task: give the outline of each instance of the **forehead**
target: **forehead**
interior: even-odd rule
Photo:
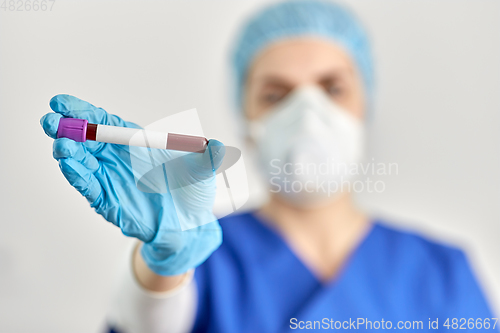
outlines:
[[[272,44],[262,51],[256,58],[250,68],[248,79],[254,81],[261,81],[276,77],[294,84],[298,84],[307,81],[312,81],[326,72],[331,71],[341,74],[349,75],[354,73],[354,66],[351,58],[343,48],[332,41],[320,38],[312,37],[298,37],[293,39],[281,40]]]

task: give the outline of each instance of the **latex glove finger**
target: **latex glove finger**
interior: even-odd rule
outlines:
[[[50,137],[54,139],[58,138],[57,137],[57,131],[59,123],[59,120],[63,117],[61,114],[55,113],[47,113],[40,119],[40,123],[45,133]]]
[[[147,192],[151,191],[155,193],[163,193],[163,187],[164,179],[163,175],[164,167],[168,178],[168,187],[171,191],[180,188],[201,182],[213,179],[215,176],[215,172],[222,163],[225,153],[225,146],[220,142],[216,140],[210,140],[204,153],[190,153],[172,159],[157,166],[142,176],[139,181],[139,184],[144,185],[144,189],[140,189]]]
[[[121,119],[120,117],[107,113],[104,109],[96,107],[93,105],[76,97],[69,95],[61,94],[53,97],[50,101],[50,106],[53,111],[67,117],[82,119],[86,119],[91,123],[125,127],[132,127],[137,128],[138,126],[132,123],[127,122]]]
[[[187,161],[190,172],[195,179],[202,180],[215,176],[215,172],[219,167],[222,163],[225,153],[225,146],[219,141],[212,139],[209,142],[205,151],[203,154],[195,153],[190,154],[186,156]]]
[[[49,113],[40,118],[40,123],[46,134],[53,139],[57,139],[57,133],[60,119],[64,117],[58,113]],[[94,153],[101,150],[106,144],[98,142],[92,141],[87,141],[82,144],[92,153]]]
[[[53,156],[56,160],[67,158],[72,158],[81,164],[88,169],[93,173],[99,169],[99,163],[97,159],[85,148],[83,144],[74,141],[70,139],[65,138],[55,139],[53,145]]]
[[[71,185],[77,189],[82,195],[86,197],[90,204],[94,203],[99,197],[103,191],[101,185],[98,180],[90,170],[72,158],[59,159],[59,166],[61,170],[65,177]]]
[[[135,128],[139,128],[141,127],[131,122],[127,122],[116,116],[108,113],[101,108],[98,108],[87,102],[70,95],[65,95],[61,94],[53,97],[50,102],[50,107],[56,112],[54,117],[50,114],[44,115],[40,121],[46,133],[52,138],[56,138],[57,134],[57,130],[61,116],[70,117],[88,120],[91,123],[102,124],[125,127]],[[87,141],[84,144],[91,153],[99,152],[105,145],[105,144],[92,141]]]
[[[210,139],[208,144],[207,146],[207,150],[205,151],[203,155],[204,155],[203,159],[206,160],[208,155],[211,163],[212,170],[215,172],[220,166],[222,164],[225,154],[226,150],[224,144],[223,144],[219,141],[214,139]]]

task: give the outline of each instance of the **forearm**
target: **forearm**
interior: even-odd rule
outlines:
[[[165,292],[173,289],[181,284],[187,277],[187,273],[179,275],[171,276],[162,276],[155,273],[149,268],[140,254],[140,249],[143,243],[139,243],[134,249],[133,258],[133,271],[136,278],[140,285],[147,290],[155,292]]]
[[[197,295],[196,284],[193,278],[193,269],[183,275],[166,277],[155,274],[148,269],[140,255],[140,244],[134,244],[133,248],[129,248],[121,266],[119,277],[114,286],[114,291],[107,317],[109,325],[118,331],[127,333],[158,332],[184,333],[190,331],[194,323],[196,311]],[[141,276],[142,283],[138,281]]]

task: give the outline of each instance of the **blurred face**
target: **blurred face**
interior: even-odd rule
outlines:
[[[275,42],[256,58],[248,73],[244,97],[244,107],[247,118],[251,120],[257,119],[270,110],[287,96],[294,88],[304,85],[317,85],[335,102],[357,118],[362,119],[364,115],[364,93],[360,76],[349,55],[341,48],[330,41],[317,38],[307,37]]]

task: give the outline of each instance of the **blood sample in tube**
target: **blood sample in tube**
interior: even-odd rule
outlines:
[[[57,134],[57,138],[68,138],[78,142],[84,142],[88,140],[107,143],[135,146],[191,152],[203,153],[208,145],[208,140],[203,137],[172,133],[167,133],[147,130],[134,128],[129,128],[89,123],[86,119],[66,118],[61,118],[59,124]]]

